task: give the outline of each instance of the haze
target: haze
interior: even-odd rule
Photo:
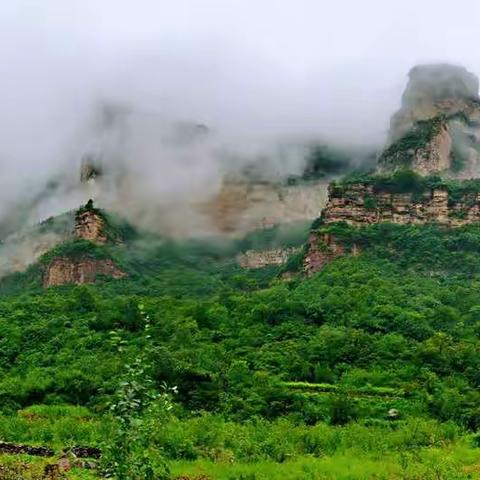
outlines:
[[[138,134],[126,152],[126,160],[147,174],[150,194],[191,190],[191,176],[201,177],[201,190],[211,177],[214,190],[218,184],[219,167],[210,157],[220,144],[249,152],[252,145],[272,145],[281,139],[318,138],[353,144],[383,144],[390,114],[398,107],[408,71],[414,64],[439,61],[462,64],[475,73],[480,73],[480,61],[474,47],[478,34],[480,6],[475,0],[444,4],[434,1],[343,1],[331,2],[300,0],[293,2],[277,0],[250,1],[202,0],[151,1],[91,0],[18,0],[0,4],[0,118],[2,175],[0,181],[0,216],[15,205],[19,198],[40,192],[47,180],[60,172],[75,171],[91,139],[84,137],[99,101],[113,101],[155,118],[165,125],[182,120],[205,124],[215,132],[215,144],[191,153],[207,167],[188,169],[184,148],[180,155],[165,152],[152,133]],[[64,201],[62,208],[79,200],[76,196]],[[186,175],[176,167],[181,156]]]

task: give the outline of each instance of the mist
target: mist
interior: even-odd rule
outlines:
[[[0,159],[2,167],[0,182],[0,223],[5,233],[76,207],[93,195],[101,204],[145,225],[161,231],[182,219],[208,231],[208,219],[192,209],[192,204],[205,202],[219,191],[225,177],[252,163],[261,165],[263,174],[281,177],[300,173],[305,163],[304,143],[315,141],[356,147],[383,145],[391,115],[398,107],[410,68],[417,63],[442,61],[462,64],[475,73],[480,73],[480,62],[468,46],[477,33],[478,4],[474,0],[457,2],[455,9],[438,8],[438,1],[415,2],[343,1],[330,6],[313,0],[246,2],[212,0],[146,1],[46,0],[42,2],[19,0],[0,5]],[[94,154],[110,174],[100,191],[97,186],[78,186],[81,158]],[[109,107],[116,111],[109,124],[105,112]],[[208,134],[199,133],[205,126]]]

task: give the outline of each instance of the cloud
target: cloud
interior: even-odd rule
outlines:
[[[297,173],[303,158],[301,150],[283,148],[279,155],[279,146],[299,144],[306,139],[325,139],[348,144],[383,143],[390,115],[398,106],[408,70],[418,62],[442,60],[465,64],[470,70],[480,72],[480,63],[469,42],[477,34],[478,2],[462,0],[454,9],[441,8],[432,0],[421,2],[347,1],[335,2],[266,0],[261,2],[227,0],[130,1],[116,0],[45,0],[41,2],[19,0],[0,4],[0,106],[0,158],[2,169],[0,180],[0,218],[11,226],[34,221],[74,206],[92,192],[77,189],[80,158],[93,151],[115,172],[115,187],[105,189],[102,200],[109,206],[121,201],[133,206],[132,215],[158,224],[171,216],[185,215],[191,196],[200,201],[218,189],[224,175],[249,160],[282,159],[269,169],[279,174]],[[208,125],[209,136],[192,142],[174,142],[171,137],[181,125]],[[101,125],[101,111],[108,104],[124,106],[126,110],[109,129]],[[58,185],[46,191],[44,186],[53,179]]]

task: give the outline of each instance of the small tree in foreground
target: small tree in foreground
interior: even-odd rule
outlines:
[[[152,449],[148,442],[152,418],[157,422],[168,415],[172,408],[171,395],[176,392],[176,387],[170,389],[164,383],[160,391],[156,388],[151,374],[153,354],[155,350],[151,340],[150,331],[151,326],[149,316],[145,313],[143,305],[139,305],[139,310],[144,320],[144,337],[146,341],[146,346],[137,356],[132,363],[125,365],[125,372],[110,404],[110,411],[113,416],[115,424],[115,436],[106,443],[103,448],[102,461],[103,472],[106,477],[124,480],[162,480],[170,478],[169,470],[164,458],[160,451]],[[112,342],[121,354],[124,349],[124,344],[118,332],[112,331]]]

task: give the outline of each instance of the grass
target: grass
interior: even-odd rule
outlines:
[[[19,411],[14,415],[0,415],[0,440],[8,442],[21,443],[32,445],[44,445],[49,446],[58,452],[65,448],[76,445],[96,446],[111,434],[110,424],[106,418],[101,418],[96,416],[83,407],[71,406],[55,406],[37,405]]]
[[[200,460],[193,462],[174,462],[171,466],[173,478],[184,476],[194,479],[207,478],[213,480],[365,480],[378,479],[429,480],[480,479],[480,463],[477,451],[464,443],[459,443],[452,447],[422,449],[417,451],[383,454],[363,454],[360,449],[351,449],[329,456],[318,458],[306,456],[281,463],[262,461],[254,463],[231,463]]]
[[[0,454],[0,480],[43,480],[46,478],[44,473],[46,465],[54,464],[58,461],[58,457],[46,458],[42,458],[25,455],[12,455]],[[58,477],[70,480],[91,480],[99,478],[95,471],[76,467],[74,466],[71,470],[65,473],[65,477]]]
[[[480,464],[478,450],[474,448],[464,439],[452,445],[399,452],[393,451],[385,453],[366,453],[362,451],[361,445],[330,455],[315,457],[311,455],[288,459],[281,463],[265,460],[253,462],[237,462],[227,458],[214,461],[203,459],[192,461],[181,460],[169,462],[172,479],[207,480],[382,480],[447,480],[480,479]],[[35,480],[40,479],[46,464],[55,463],[56,458],[46,459],[26,456],[0,455],[0,478],[7,479],[23,478],[27,480]],[[68,480],[87,480],[98,478],[93,471],[74,468],[65,474]],[[10,471],[10,476],[4,473]]]
[[[425,449],[416,452],[394,453],[384,455],[364,454],[355,449],[348,450],[335,455],[318,458],[306,456],[279,463],[268,461],[260,461],[253,463],[203,460],[191,461],[177,461],[169,463],[172,479],[207,480],[379,480],[455,480],[480,479],[480,463],[478,457],[478,452],[461,442],[453,447]],[[46,464],[54,463],[56,459],[39,459],[23,455],[19,456],[0,455],[1,479],[15,479],[36,480],[41,478]],[[87,480],[98,478],[94,471],[74,468],[64,477],[70,480]]]

